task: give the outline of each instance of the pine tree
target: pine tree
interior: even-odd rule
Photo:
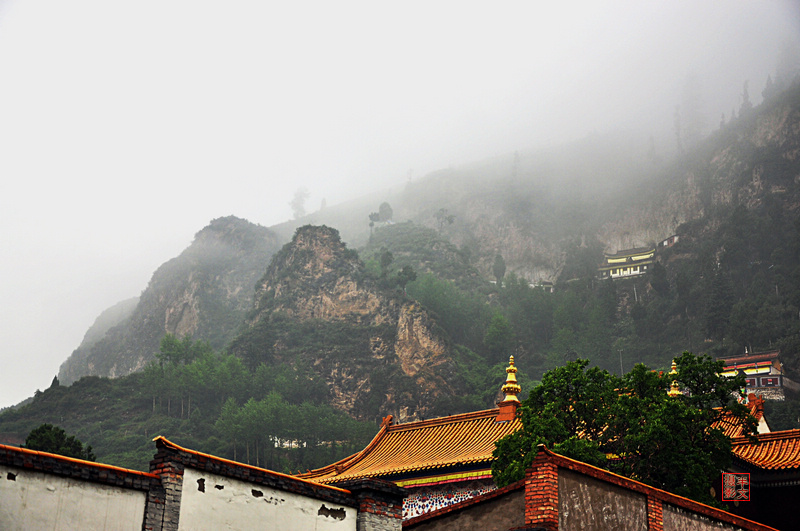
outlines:
[[[740,117],[746,115],[752,110],[753,106],[750,100],[748,86],[749,82],[745,80],[743,87],[742,98],[742,102],[739,113]]]

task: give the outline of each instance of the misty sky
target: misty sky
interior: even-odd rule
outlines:
[[[158,265],[179,254],[211,219],[232,214],[266,226],[289,219],[292,194],[300,185],[310,189],[309,208],[315,209],[324,197],[328,205],[444,167],[622,128],[669,139],[673,113],[688,75],[699,79],[709,130],[741,102],[742,83],[749,78],[751,99],[758,104],[767,75],[774,72],[781,42],[797,43],[800,33],[800,8],[795,1],[761,1],[567,2],[544,8],[541,2],[314,2],[139,0],[0,0],[0,297],[0,351],[4,377],[0,392],[0,407],[18,402],[47,386],[99,313],[118,301],[140,294]]]

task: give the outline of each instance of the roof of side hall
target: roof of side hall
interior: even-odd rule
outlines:
[[[364,450],[328,466],[299,475],[299,477],[325,483],[365,477],[387,477],[408,474],[417,475],[440,474],[458,467],[483,465],[488,469],[492,460],[492,454],[497,440],[520,429],[521,423],[519,419],[503,422],[496,421],[499,410],[495,408],[434,419],[393,425],[390,416],[386,418],[378,433]]]
[[[761,434],[757,435],[758,443],[753,443],[747,438],[738,438],[733,440],[732,449],[735,457],[747,464],[765,470],[800,470],[800,430],[795,429]]]
[[[604,253],[605,258],[618,258],[636,255],[643,254],[652,253],[656,252],[654,247],[641,247],[639,248],[634,248],[630,249],[620,250],[614,253]]]

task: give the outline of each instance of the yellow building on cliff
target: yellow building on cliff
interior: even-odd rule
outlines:
[[[655,247],[643,247],[633,249],[623,250],[613,254],[604,253],[604,261],[599,268],[599,273],[602,278],[611,278],[613,279],[631,277],[645,274],[652,266],[655,262]]]

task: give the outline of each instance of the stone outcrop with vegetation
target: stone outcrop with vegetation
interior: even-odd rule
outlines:
[[[345,246],[336,230],[326,227],[305,226],[298,229],[292,241],[276,254],[267,271],[256,287],[254,310],[246,321],[243,333],[232,343],[231,350],[252,366],[262,363],[274,365],[287,363],[297,367],[311,378],[323,379],[330,393],[330,404],[358,418],[373,418],[390,413],[401,419],[427,417],[436,412],[444,399],[469,392],[454,363],[451,346],[447,337],[418,303],[404,295],[402,290],[389,286],[369,274],[356,253]]]
[[[233,338],[252,301],[253,286],[278,246],[274,235],[265,228],[232,216],[214,220],[197,234],[193,242],[181,255],[165,263],[157,270],[132,311],[98,338],[90,337],[62,365],[58,376],[62,383],[69,384],[82,376],[93,375],[116,377],[140,370],[155,357],[161,340],[166,333],[206,340],[215,348],[222,348]]]

